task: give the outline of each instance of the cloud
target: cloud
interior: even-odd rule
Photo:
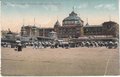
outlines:
[[[3,3],[5,6],[9,7],[13,7],[26,8],[30,6],[26,3],[16,3],[7,2]]]
[[[103,6],[103,4],[98,4],[100,5],[96,5],[95,8],[102,8]]]
[[[83,4],[78,6],[79,10],[81,8],[85,8],[89,5],[87,4]]]
[[[74,6],[75,9],[83,9],[88,7],[88,5],[89,4],[85,3],[83,4],[82,4],[78,6]]]
[[[97,5],[93,8],[100,9],[106,9],[111,10],[115,10],[116,8],[114,4],[100,4],[98,5]]]
[[[58,11],[59,9],[59,7],[55,5],[42,5],[45,10],[52,11]]]
[[[111,10],[115,10],[116,9],[114,4],[106,4],[108,5],[104,5],[104,8]]]

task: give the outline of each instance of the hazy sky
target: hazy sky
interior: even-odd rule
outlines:
[[[53,27],[53,26],[57,19],[59,20],[62,25],[62,20],[70,14],[74,5],[74,10],[80,17],[84,22],[84,24],[86,24],[86,20],[88,17],[88,23],[92,25],[96,24],[97,25],[101,24],[105,21],[108,21],[111,16],[111,20],[117,22],[118,24],[118,5],[119,1],[117,0],[1,0],[2,2],[1,6],[2,28],[3,29],[5,30],[9,28],[14,31],[18,31],[19,32],[21,27],[23,24],[23,18],[24,20],[24,24],[27,25],[33,25],[34,23],[34,17],[35,19],[35,24],[40,27]]]

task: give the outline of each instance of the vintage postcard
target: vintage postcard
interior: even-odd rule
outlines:
[[[0,10],[1,8],[1,75],[4,76],[115,76],[120,74],[119,69],[119,12],[119,0],[0,0],[1,5]]]

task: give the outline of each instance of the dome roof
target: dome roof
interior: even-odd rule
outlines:
[[[54,26],[54,27],[58,27],[61,26],[58,20],[57,20]]]
[[[78,17],[76,13],[73,11],[69,14],[70,15],[63,20],[63,21],[67,21],[74,20],[81,20],[80,17]]]
[[[7,34],[13,34],[9,28]]]
[[[7,34],[13,34],[10,30]]]

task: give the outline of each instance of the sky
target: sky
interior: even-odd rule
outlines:
[[[118,23],[119,21],[119,7],[118,5],[119,1],[117,0],[1,0],[1,8],[0,6],[1,12],[1,26],[2,30],[7,30],[9,27],[12,31],[16,32],[20,32],[20,28],[21,28],[23,24],[26,25],[34,25],[34,18],[35,20],[35,25],[39,27],[53,27],[56,21],[59,20],[59,21],[62,25],[62,20],[68,16],[73,10],[73,6],[74,8],[74,12],[76,12],[80,18],[84,21],[84,24],[86,24],[88,18],[88,23],[91,25],[99,25],[106,21],[109,21],[110,19]]]

